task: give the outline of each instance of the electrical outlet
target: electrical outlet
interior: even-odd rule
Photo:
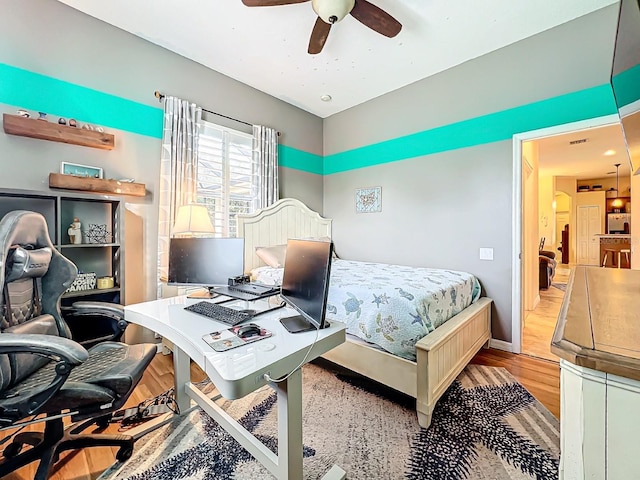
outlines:
[[[479,259],[482,260],[488,260],[492,261],[494,259],[493,254],[493,248],[480,248],[479,251]]]
[[[258,384],[264,381],[265,381],[264,375],[269,375],[270,377],[270,371],[268,371],[264,373],[256,376],[255,379],[255,384]]]

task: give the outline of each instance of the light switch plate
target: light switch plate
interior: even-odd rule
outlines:
[[[479,256],[480,260],[493,260],[493,248],[480,248],[479,251]]]

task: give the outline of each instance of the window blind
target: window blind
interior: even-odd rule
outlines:
[[[259,175],[257,164],[252,157],[252,135],[233,130],[203,121],[201,127],[198,150],[197,179],[197,202],[206,205],[216,232],[216,236],[229,237],[237,237],[237,214],[250,213],[256,210],[257,204]]]

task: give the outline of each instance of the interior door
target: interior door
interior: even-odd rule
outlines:
[[[589,205],[587,206],[578,206],[577,225],[577,263],[584,265],[599,265],[599,239],[596,235],[601,233],[601,229],[600,206]]]

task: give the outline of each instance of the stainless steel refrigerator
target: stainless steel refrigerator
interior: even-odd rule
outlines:
[[[630,231],[631,214],[627,213],[609,213],[607,216],[607,233],[610,234],[629,233]]]

